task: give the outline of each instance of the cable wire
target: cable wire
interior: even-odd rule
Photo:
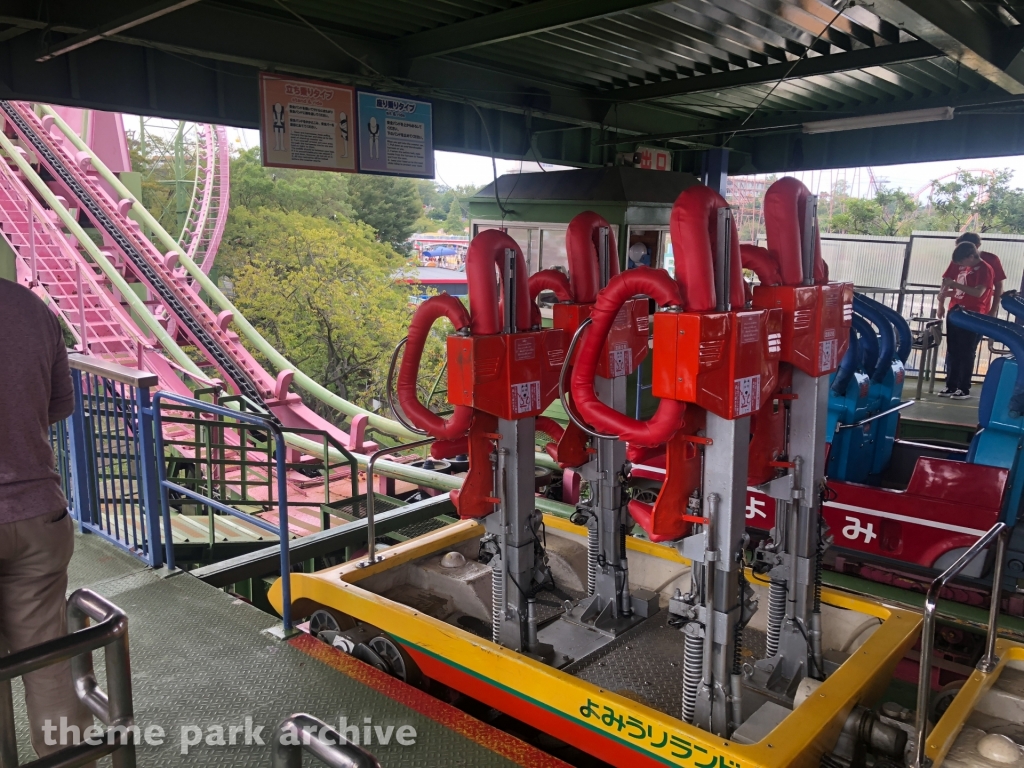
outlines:
[[[274,0],[274,2],[323,38],[330,44],[349,57],[372,72],[379,77],[384,77],[381,73],[365,62],[357,57],[317,27],[307,19],[284,3],[282,0]]]
[[[794,62],[783,76],[771,88],[741,123],[739,127],[731,133],[729,137],[723,142],[722,147],[727,147],[735,136],[760,109],[782,83],[787,80],[798,64],[802,62],[816,43],[830,30],[846,9],[851,0],[844,0],[836,14],[805,49],[801,56]]]

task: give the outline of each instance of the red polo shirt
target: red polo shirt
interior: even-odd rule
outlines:
[[[952,262],[943,275],[943,279],[948,279],[969,287],[986,286],[987,290],[979,297],[971,296],[961,290],[954,289],[949,309],[958,306],[983,314],[987,314],[991,306],[991,301],[993,290],[993,270],[983,261],[974,267],[970,267]]]
[[[1001,281],[1005,281],[1006,275],[1000,260],[996,255],[990,252],[980,251],[980,257],[991,269],[993,273],[993,285]]]

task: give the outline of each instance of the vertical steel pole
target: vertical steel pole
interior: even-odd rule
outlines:
[[[164,556],[161,550],[161,536],[160,529],[161,517],[158,497],[159,487],[156,481],[156,465],[162,462],[162,454],[156,455],[153,426],[153,409],[149,388],[138,387],[135,391],[137,422],[136,428],[139,442],[140,460],[140,468],[139,481],[148,537],[146,544],[149,563],[154,568],[164,565]]]
[[[707,149],[703,154],[702,182],[706,185],[725,197],[727,192],[728,182],[729,149],[725,148]]]
[[[803,284],[807,286],[814,285],[815,233],[818,225],[817,218],[817,195],[808,195],[805,203],[804,222],[804,227],[802,239],[802,252],[801,257],[803,272]]]
[[[291,612],[290,554],[289,539],[287,489],[287,482],[285,462],[285,445],[283,435],[280,431],[275,430],[277,485],[279,513],[279,529],[281,561],[282,595],[282,616],[285,633],[292,630]]]
[[[93,486],[89,476],[90,471],[88,443],[81,371],[72,369],[72,374],[75,408],[71,418],[70,440],[71,458],[73,469],[73,493],[75,501],[75,511],[80,530],[84,530],[85,525],[93,523],[93,498],[91,493]]]
[[[76,279],[79,304],[80,328],[80,333],[81,349],[83,354],[89,354],[88,333],[86,321],[85,300],[80,264],[76,261]]]
[[[998,631],[998,621],[1001,608],[1001,601],[1002,583],[1008,534],[1008,529],[1004,528],[1000,532],[997,539],[990,604],[989,618],[987,630],[985,654],[977,666],[979,670],[986,673],[994,671],[998,661],[995,655],[995,647]]]
[[[912,234],[906,243],[900,281],[900,285],[897,303],[896,311],[902,314],[905,301],[905,296],[909,275],[914,238]]]
[[[163,528],[165,555],[164,559],[166,567],[170,570],[174,570],[176,566],[175,562],[174,545],[168,497],[169,490],[167,486],[164,444],[162,428],[162,414],[160,408],[161,393],[158,392],[152,403],[155,449],[155,466],[160,505],[160,512],[163,522]]]
[[[34,215],[32,207],[32,203],[31,192],[26,196],[27,210],[27,216],[28,236],[30,259],[30,266],[31,278],[30,287],[34,287],[39,284],[38,279],[37,257],[34,228]]]

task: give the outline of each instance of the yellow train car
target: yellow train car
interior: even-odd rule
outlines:
[[[888,685],[896,664],[919,636],[919,614],[828,589],[822,591],[825,655],[836,667],[822,684],[797,695],[798,705],[776,724],[757,726],[757,717],[727,740],[680,720],[682,635],[666,623],[664,609],[636,629],[580,659],[563,660],[562,669],[500,646],[490,641],[490,568],[477,561],[483,525],[468,519],[385,550],[372,566],[355,561],[315,573],[292,575],[293,616],[307,616],[322,607],[373,626],[398,643],[425,675],[616,766],[680,766],[688,768],[815,767],[823,754],[833,749],[855,706],[875,704]],[[689,585],[690,564],[669,547],[633,538],[628,539],[631,588],[656,591],[662,604],[678,589]],[[545,517],[545,536],[553,573],[569,589],[586,583],[586,542],[583,530],[559,518]],[[280,582],[270,591],[271,602],[281,610]],[[754,710],[762,703],[750,693],[744,701]],[[441,562],[452,552],[448,560],[463,564],[447,570]],[[544,617],[539,634],[552,624],[555,617]],[[752,662],[757,650],[745,649]]]

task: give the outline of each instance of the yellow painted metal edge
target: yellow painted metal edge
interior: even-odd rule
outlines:
[[[630,536],[626,540],[627,550],[635,551],[681,564],[690,564],[690,560],[682,557],[675,548],[664,544],[660,544]],[[576,525],[565,519],[544,513],[544,526],[554,529],[579,537],[586,537],[586,528]]]
[[[378,560],[371,566],[365,566],[366,558],[355,559],[334,567],[322,570],[313,575],[318,578],[343,580],[354,583],[394,567],[422,558],[442,549],[448,548],[467,540],[480,537],[483,533],[483,527],[477,520],[461,520],[375,553]],[[292,574],[293,581],[298,574]]]
[[[482,526],[474,521],[463,521],[384,551],[384,562],[362,569],[351,563],[314,574],[293,574],[291,599],[328,607],[368,622],[423,652],[501,689],[614,740],[634,747],[642,754],[668,765],[689,765],[690,760],[681,758],[671,739],[663,746],[631,744],[619,722],[634,722],[685,741],[704,762],[714,754],[747,768],[793,766],[812,768],[822,752],[832,747],[851,709],[859,703],[873,703],[886,689],[892,670],[918,636],[922,616],[912,611],[893,608],[844,593],[823,591],[823,600],[838,606],[883,618],[882,626],[804,704],[758,744],[738,746],[611,691],[604,690],[359,587],[355,582],[385,569],[422,557],[482,533]],[[268,597],[276,609],[281,610],[280,582],[273,586]],[[602,716],[584,717],[587,712],[615,713],[609,725]],[[658,554],[672,552],[666,547],[653,544]]]
[[[958,736],[963,726],[976,707],[981,698],[991,689],[1010,660],[1024,661],[1024,646],[1007,640],[999,639],[996,643],[996,654],[999,660],[995,670],[989,674],[975,670],[951,703],[926,740],[926,754],[933,762],[933,767],[937,768],[944,759]]]

